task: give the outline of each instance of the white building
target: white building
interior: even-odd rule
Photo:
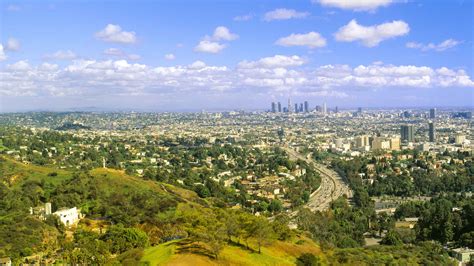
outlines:
[[[75,207],[68,209],[60,209],[52,214],[58,216],[61,222],[66,226],[70,226],[75,224],[79,222],[79,220],[84,217],[83,216],[80,212],[80,210]]]
[[[12,264],[12,262],[10,258],[8,257],[3,257],[5,258],[0,258],[0,265],[3,266],[3,265],[6,266],[11,266]]]

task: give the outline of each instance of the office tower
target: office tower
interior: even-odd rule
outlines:
[[[292,99],[288,98],[288,108],[287,108],[289,113],[293,112],[292,111],[291,100]]]
[[[396,137],[393,137],[389,139],[390,143],[390,146],[391,150],[400,150],[400,138]]]
[[[300,103],[299,110],[300,112],[304,112],[304,110],[303,103]]]
[[[435,132],[435,127],[434,122],[430,122],[429,125],[429,141],[431,142],[435,142],[435,137],[436,139]]]
[[[322,111],[325,115],[327,112],[327,108],[326,103],[323,103],[323,109]]]
[[[298,113],[299,112],[298,105],[296,102],[294,105],[294,109],[295,113]]]
[[[362,113],[362,108],[360,107],[358,107],[358,111],[357,111],[359,114]]]
[[[436,108],[432,108],[431,110],[430,108],[430,119],[435,119],[436,117]]]
[[[458,144],[463,144],[466,139],[466,136],[462,134],[456,134],[454,139],[454,143],[460,145]]]
[[[284,114],[285,113],[289,112],[287,107],[284,107],[283,110]]]
[[[402,141],[407,142],[413,142],[414,140],[414,135],[413,126],[411,125],[402,125],[401,128],[401,137]]]
[[[387,150],[391,148],[391,142],[385,138],[381,137],[375,137],[372,142],[372,149],[375,150]]]
[[[459,118],[472,119],[472,112],[455,112],[457,113],[453,113],[453,118]]]
[[[321,106],[317,105],[315,109],[316,109],[317,112],[321,112],[322,109]]]
[[[363,147],[368,146],[370,145],[369,138],[367,135],[361,135],[363,136],[358,136],[356,139],[356,147],[360,148]]]
[[[309,106],[308,101],[304,101],[304,112],[309,112]]]
[[[276,106],[275,102],[272,102],[271,106],[271,110],[274,114],[276,111]]]
[[[336,106],[335,109],[335,113],[338,113],[338,106]]]
[[[278,102],[277,106],[278,104],[278,112],[281,113],[282,111],[282,107],[280,102]]]

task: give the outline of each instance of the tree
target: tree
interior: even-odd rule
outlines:
[[[381,236],[382,232],[386,230],[388,231],[390,229],[394,226],[394,222],[391,216],[389,216],[386,212],[382,212],[378,215],[377,220],[377,221],[379,232],[379,236]]]
[[[390,230],[392,231],[388,231],[381,241],[380,243],[383,245],[392,245],[396,246],[404,244],[400,238],[400,236],[396,231]]]
[[[418,222],[415,227],[417,234],[417,238],[420,240],[436,240],[444,244],[451,240],[454,235],[454,230],[452,208],[452,203],[448,200],[444,198],[440,198],[435,200],[429,207],[429,208],[422,213]]]
[[[268,211],[272,213],[276,212],[280,212],[283,208],[281,201],[277,200],[272,200],[268,206]]]
[[[216,260],[218,257],[225,245],[225,235],[226,237],[225,230],[226,232],[224,225],[216,221],[213,225],[209,226],[208,230],[205,235],[205,240]]]
[[[270,224],[267,219],[266,219],[262,217],[257,217],[252,224],[251,224],[249,229],[248,229],[250,233],[257,242],[258,248],[258,252],[261,253],[261,247],[266,244],[272,241],[274,237],[274,233]]]
[[[278,239],[283,241],[287,240],[291,238],[293,234],[293,231],[288,227],[290,219],[286,214],[280,214],[278,215],[277,215],[272,223],[272,227]]]

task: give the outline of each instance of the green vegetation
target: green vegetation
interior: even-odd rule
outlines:
[[[416,246],[377,246],[366,248],[357,248],[336,250],[333,255],[329,257],[329,263],[335,265],[456,265],[449,257],[440,245],[427,242],[423,242]]]
[[[264,253],[266,247],[278,239],[290,239],[293,234],[286,223],[287,219],[279,218],[273,223],[262,217],[257,217],[242,211],[216,208],[193,193],[168,185],[127,175],[115,170],[98,169],[91,171],[70,172],[67,178],[65,170],[53,175],[52,168],[25,165],[6,159],[2,159],[1,169],[9,170],[3,172],[5,178],[23,173],[11,186],[1,183],[0,220],[1,232],[5,234],[0,240],[0,255],[9,255],[17,262],[23,257],[40,253],[45,256],[69,263],[88,264],[101,264],[110,260],[113,255],[117,255],[117,261],[136,261],[135,257],[141,257],[139,250],[152,245],[158,245],[171,239],[179,239],[215,260],[219,258],[229,245],[238,247],[256,253]],[[65,228],[55,219],[42,220],[30,214],[28,208],[37,206],[45,202],[53,202],[53,210],[62,207],[78,206],[89,219],[79,224],[73,235],[68,236],[69,229]],[[44,179],[55,179],[60,177],[62,181],[48,182]],[[101,226],[93,227],[95,222],[100,222]],[[143,256],[151,256],[149,252],[143,252]],[[62,255],[58,257],[60,249]]]

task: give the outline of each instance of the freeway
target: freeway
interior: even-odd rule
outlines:
[[[315,162],[311,157],[312,156],[305,157],[301,154],[290,148],[285,146],[286,147],[282,147],[289,155],[293,159],[300,159],[305,161],[309,164],[312,165],[321,176],[321,183],[320,187],[311,194],[308,202],[303,206],[308,208],[313,211],[322,211],[327,209],[330,207],[330,203],[341,196],[346,195],[348,199],[352,197],[352,191],[349,187],[347,183],[342,179],[340,175],[333,170],[329,169],[323,165]],[[292,216],[296,214],[297,213],[293,213]]]

